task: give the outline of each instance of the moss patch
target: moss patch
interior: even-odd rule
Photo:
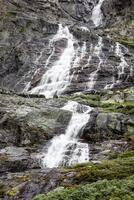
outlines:
[[[109,103],[102,102],[100,107],[101,107],[105,110],[103,111],[110,112],[116,112],[126,114],[134,114],[134,102],[130,101],[131,102],[123,102]]]
[[[134,47],[134,40],[131,40],[127,38],[116,38],[116,42],[117,41],[122,44],[126,46]]]
[[[76,101],[80,103],[82,103],[88,105],[92,107],[99,107],[100,105],[100,96],[98,95],[91,95],[93,94],[86,95],[82,94],[80,95],[75,95],[60,97],[63,99],[67,100],[68,101],[69,100]]]
[[[97,107],[101,109],[105,112],[116,112],[126,114],[134,114],[134,88],[130,88],[128,91],[128,89],[113,91],[109,91],[103,94],[98,95],[94,94],[89,94],[85,95],[83,94],[79,95],[75,95],[60,97],[63,99],[67,101],[70,100],[76,101],[80,103],[85,104],[92,107]]]
[[[39,196],[34,198],[33,200],[133,200],[134,198],[134,176],[132,176],[125,180],[114,180],[110,181],[106,180],[98,181],[95,183],[88,185],[90,184],[84,185],[86,186],[81,186],[75,189],[76,188],[70,189],[64,189],[60,191],[56,192],[51,192],[47,194],[49,195],[39,195]]]
[[[131,151],[131,153],[127,153],[120,155],[117,159],[104,161],[100,164],[89,164],[77,165],[73,167],[66,169],[66,170],[75,172],[75,174],[73,178],[74,183],[90,183],[94,182],[98,180],[106,179],[111,180],[116,178],[117,179],[122,179],[128,176],[130,176],[134,174],[134,151]]]
[[[90,163],[82,164],[78,164],[74,166],[68,167],[63,169],[62,174],[64,174],[66,180],[67,174],[74,173],[72,184],[73,185],[66,185],[62,183],[60,184],[65,187],[58,188],[56,190],[51,192],[46,195],[42,194],[32,199],[35,200],[133,200],[134,198],[134,151],[130,151],[124,153],[120,155],[115,159],[106,161],[104,161],[100,164],[94,164]],[[83,184],[85,185],[80,185]]]

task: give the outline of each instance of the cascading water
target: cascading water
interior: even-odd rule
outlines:
[[[84,40],[83,45],[81,51],[81,59],[83,59],[85,57],[86,53],[86,42]]]
[[[33,93],[44,94],[46,98],[50,98],[56,95],[60,96],[70,84],[72,80],[73,83],[73,77],[77,81],[79,77],[79,71],[89,67],[93,57],[97,58],[97,65],[95,70],[89,75],[88,82],[85,89],[90,90],[94,89],[98,75],[99,70],[101,70],[102,63],[104,62],[104,54],[102,50],[103,44],[103,40],[100,36],[96,45],[94,45],[94,42],[90,44],[90,53],[88,56],[88,42],[84,40],[82,44],[75,40],[73,36],[70,32],[68,28],[61,25],[59,25],[59,29],[57,33],[50,42],[50,46],[52,47],[52,51],[50,55],[46,61],[45,68],[48,68],[48,65],[52,67],[45,72],[38,86],[34,88],[29,92]],[[87,124],[90,117],[91,108],[87,106],[81,105],[73,101],[69,101],[62,109],[72,112],[72,116],[69,124],[65,132],[66,133],[59,136],[55,136],[50,142],[50,144],[47,150],[41,157],[43,167],[53,168],[54,167],[70,165],[77,163],[81,163],[89,161],[89,144],[82,142],[79,138],[79,134],[83,127]],[[108,84],[104,87],[107,89],[114,87],[114,84],[119,83],[121,78],[125,71],[125,69],[128,65],[124,57],[121,45],[118,43],[116,43],[115,52],[116,56],[120,58],[120,63],[117,68],[118,72],[118,79],[117,81],[113,75],[113,83]],[[96,28],[102,24],[103,15],[101,11],[101,6],[104,0],[99,0],[98,4],[94,8],[92,14],[92,20]],[[51,59],[55,54],[56,49],[55,46],[55,42],[60,41],[66,38],[67,44],[60,56],[58,61],[57,61],[51,66]],[[36,65],[38,63],[42,56],[43,51],[35,61]],[[81,27],[82,30],[86,32],[91,32],[85,27]],[[81,61],[85,60],[83,59],[87,59],[85,64],[81,65]],[[70,76],[70,69],[72,69],[72,73]],[[131,73],[133,73],[132,70],[131,68]],[[27,86],[30,87],[30,85]]]
[[[67,110],[72,112],[72,117],[68,126],[66,130],[65,134],[60,135],[53,138],[47,152],[44,156],[43,161],[43,166],[46,167],[50,168],[57,167],[63,165],[70,165],[76,163],[80,163],[89,161],[89,149],[88,144],[87,144],[80,142],[79,137],[79,133],[82,128],[86,125],[90,117],[90,113],[92,109],[90,107],[78,104],[78,103],[73,101],[69,101],[62,109]]]
[[[82,46],[78,46],[78,49],[77,47],[75,57],[72,68],[76,68],[80,66],[81,68],[80,64],[81,60],[85,57],[87,52],[86,51],[87,46],[86,48],[86,42],[84,41]],[[75,69],[74,72],[72,75],[70,80],[72,80],[75,75],[75,77],[76,81],[79,75],[76,76],[75,73]],[[80,72],[80,70],[77,71]],[[83,70],[83,67],[82,68]]]
[[[101,57],[103,43],[102,38],[103,37],[99,37],[98,42],[98,44],[94,47],[93,54],[94,55],[96,55],[98,57],[99,61],[99,63],[96,70],[90,74],[88,86],[87,85],[88,89],[89,90],[93,89],[93,88],[96,82],[96,77],[98,76],[98,72],[100,69],[100,67],[103,61]]]
[[[79,77],[79,73],[81,72],[80,68],[76,68],[79,67],[81,62],[87,54],[87,45],[85,41],[84,41],[82,45],[79,45],[78,41],[74,39],[73,35],[70,32],[67,26],[63,27],[60,23],[59,28],[57,34],[51,39],[49,45],[52,49],[52,51],[50,55],[46,61],[45,67],[44,68],[48,70],[45,73],[42,77],[40,83],[35,87],[30,90],[31,84],[30,85],[30,81],[22,92],[26,92],[30,89],[29,93],[34,94],[41,94],[45,96],[47,98],[51,98],[55,96],[58,96],[64,93],[66,89],[70,86],[71,82],[76,81]],[[89,83],[87,87],[89,89],[93,89],[98,71],[102,62],[100,55],[101,54],[102,40],[100,36],[99,39],[97,46],[94,47],[92,53],[96,55],[99,59],[99,63],[97,69],[97,70],[90,74],[89,81]],[[65,39],[66,39],[67,43],[66,47],[64,47],[64,49],[58,60],[51,67],[51,60],[55,55],[56,50],[55,46],[55,42],[59,41]],[[95,25],[97,26],[101,23],[95,20],[100,20],[102,15],[101,10],[100,8],[103,2],[100,0],[98,4],[94,7],[92,15],[93,20]],[[44,51],[42,51],[37,59],[36,57],[35,63],[38,63],[42,56],[43,52]],[[86,27],[80,27],[83,31],[88,32],[90,30]],[[89,63],[92,57],[93,56],[89,56],[88,62]],[[84,67],[84,65],[82,65],[82,70]],[[72,71],[69,69],[73,69]],[[88,64],[85,66],[87,67]],[[72,74],[69,73],[72,72]]]
[[[126,61],[125,60],[121,47],[121,46],[117,41],[116,45],[116,49],[115,52],[118,57],[120,57],[121,62],[120,63],[118,67],[118,80],[122,77],[120,76],[124,74],[125,67],[129,66],[128,65]],[[128,51],[127,52],[129,51],[126,49],[124,49]]]
[[[54,37],[50,43],[53,45],[55,41],[57,41],[63,39],[67,39],[67,46],[64,50],[60,58],[43,76],[39,85],[31,90],[30,92],[33,93],[37,93],[45,95],[46,98],[50,98],[54,96],[55,94],[58,95],[62,93],[69,84],[70,80],[69,72],[73,58],[74,58],[75,52],[74,45],[75,41],[72,34],[69,31],[68,27],[64,27],[61,25],[59,25],[59,29],[57,33]],[[47,60],[46,64],[47,66],[55,50],[53,46],[53,50],[52,53]]]
[[[120,63],[117,67],[118,72],[118,76],[117,81],[114,76],[113,78],[113,83],[111,84],[107,84],[104,89],[111,89],[115,86],[114,85],[119,83],[122,82],[122,77],[125,73],[125,69],[128,65],[126,61],[122,50],[122,46],[121,44],[117,42],[115,48],[115,52],[116,56],[120,58]],[[123,47],[126,54],[128,51],[128,49]]]
[[[95,26],[96,27],[100,26],[102,23],[103,15],[101,10],[102,2],[103,4],[104,0],[99,0],[98,4],[93,8],[91,19],[93,22]]]

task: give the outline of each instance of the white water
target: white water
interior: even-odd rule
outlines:
[[[79,28],[83,31],[90,32],[90,30],[86,27],[82,26]]]
[[[88,144],[85,144],[79,141],[79,133],[82,128],[86,125],[90,117],[91,108],[90,107],[81,105],[76,102],[72,101],[70,101],[61,109],[67,110],[72,112],[72,117],[68,126],[66,130],[65,134],[60,135],[53,138],[47,152],[44,156],[43,161],[43,166],[46,167],[50,168],[57,167],[61,165],[70,165],[76,163],[81,163],[89,161],[89,149]]]
[[[117,41],[116,46],[116,48],[115,52],[118,57],[120,57],[121,62],[120,63],[118,67],[118,81],[120,79],[122,74],[124,74],[125,67],[129,66],[128,65],[126,61],[125,60],[121,47],[121,46]]]
[[[95,6],[92,12],[91,20],[92,20],[95,26],[96,27],[100,26],[102,23],[103,15],[101,9],[102,3],[105,1],[103,0],[99,0],[98,4]]]
[[[83,69],[89,66],[90,62],[92,58],[93,50],[93,44],[91,44],[90,47],[90,54],[87,61],[87,64],[81,68]]]
[[[91,89],[89,90],[93,89],[96,82],[96,77],[98,76],[98,72],[100,69],[100,67],[103,61],[101,57],[102,49],[103,44],[102,37],[99,37],[98,42],[98,43],[95,47],[93,53],[93,55],[96,55],[98,57],[99,61],[99,63],[96,70],[90,74],[88,86],[88,89]]]
[[[86,42],[84,41],[82,46],[78,46],[75,52],[75,59],[74,59],[72,68],[77,68],[78,67],[81,60],[82,59],[85,57],[86,53]]]
[[[84,40],[83,45],[81,49],[81,59],[85,57],[86,53],[86,42]]]
[[[36,57],[35,61],[34,62],[36,65],[39,64],[39,61],[42,57],[44,51],[43,49],[40,53],[40,55]]]
[[[89,145],[86,143],[78,142],[78,140],[75,144],[75,149],[73,151],[72,155],[69,159],[69,165],[75,164],[78,163],[84,163],[89,161]]]
[[[50,98],[54,96],[56,94],[58,95],[62,93],[69,84],[70,82],[70,78],[69,73],[72,61],[75,54],[74,45],[75,41],[72,34],[69,31],[68,27],[64,27],[61,25],[59,25],[59,29],[57,33],[54,37],[50,43],[52,44],[50,45],[54,44],[55,41],[63,39],[67,39],[67,46],[64,50],[60,58],[43,76],[41,81],[39,85],[31,90],[31,93],[37,93],[45,95],[46,98]],[[53,50],[52,53],[49,57],[46,63],[46,67],[47,66],[55,50],[53,46]]]
[[[115,51],[116,56],[120,58],[120,63],[117,67],[118,73],[118,79],[116,80],[114,76],[113,79],[112,84],[107,84],[104,89],[112,89],[116,83],[120,83],[122,80],[122,76],[125,72],[125,69],[128,65],[125,59],[124,55],[122,51],[122,46],[121,44],[117,42],[116,44]],[[128,52],[128,49],[124,47],[123,47],[126,53]]]

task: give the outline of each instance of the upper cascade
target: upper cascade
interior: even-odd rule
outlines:
[[[103,59],[101,57],[102,52],[103,42],[102,37],[99,37],[98,39],[98,43],[97,44],[94,48],[93,53],[93,55],[97,56],[97,57],[99,60],[99,62],[96,70],[90,74],[89,79],[87,90],[88,88],[88,90],[93,89],[97,79],[98,73],[101,68],[101,64],[103,63]]]
[[[24,90],[24,92],[28,91],[29,93],[34,94],[41,94],[48,98],[52,98],[55,96],[59,96],[69,91],[70,89],[75,91],[77,87],[79,89],[75,92],[84,91],[90,91],[95,89],[99,90],[108,89],[120,86],[120,84],[125,84],[130,81],[130,78],[133,77],[133,68],[125,57],[129,52],[129,50],[123,46],[118,43],[113,43],[108,37],[105,41],[102,37],[98,36],[95,42],[88,42],[83,40],[81,43],[70,33],[69,28],[59,25],[59,29],[57,33],[50,41],[49,44],[51,47],[51,52],[47,59],[44,67],[46,70],[37,86],[36,86],[31,89],[30,90],[31,82],[28,83]],[[118,58],[117,62],[113,62],[110,57],[112,54],[117,60]],[[109,47],[106,50],[105,45],[106,41]],[[108,76],[102,73],[104,70],[107,72]],[[54,58],[58,58],[55,62],[51,62]],[[101,84],[98,84],[98,82],[102,77]],[[65,43],[63,47],[61,45],[63,40]],[[56,52],[60,50],[60,52],[57,57]],[[39,68],[35,72],[35,74],[38,73]],[[86,34],[89,34],[87,30]]]
[[[123,46],[118,42],[116,42],[115,47],[115,53],[118,58],[119,56],[120,61],[117,67],[117,80],[116,77],[115,78],[114,73],[112,79],[113,79],[111,84],[107,84],[105,87],[105,89],[110,89],[115,88],[113,87],[119,84],[122,83],[122,79],[124,78],[125,74],[125,70],[127,70],[128,66],[128,64],[125,59],[124,54],[126,54],[130,51],[125,47]],[[129,78],[130,75],[130,77],[133,76],[133,70],[130,70],[132,69],[132,65],[131,67],[129,70],[129,74],[128,73],[127,78]]]
[[[106,29],[109,20],[108,11],[112,19],[111,9],[113,6],[115,15],[118,9],[118,2],[109,1],[111,6],[108,7],[108,0],[58,1],[48,1],[47,6],[45,1],[35,1],[32,5],[34,15],[28,15],[27,12],[32,13],[29,9],[31,5],[29,1],[24,1],[28,10],[25,10],[21,1],[17,1],[20,8],[20,12],[15,11],[14,6],[8,6],[3,0],[4,7],[9,11],[9,7],[11,12],[17,14],[12,16],[13,20],[9,19],[8,12],[4,19],[1,30],[3,30],[2,34],[1,45],[3,49],[1,54],[1,58],[0,85],[6,88],[12,89],[19,92],[44,95],[47,98],[51,98],[63,95],[64,94],[71,94],[81,92],[92,92],[96,91],[100,92],[105,89],[121,88],[132,86],[134,80],[133,53],[131,49],[125,47],[109,37],[113,37],[110,32],[108,32],[109,36],[106,36],[108,29]],[[119,31],[122,35],[121,38],[124,38],[125,31]],[[13,32],[7,28],[11,27],[14,26]],[[126,9],[124,4],[122,9]],[[51,12],[54,8],[55,12]],[[130,28],[128,34],[130,35]],[[16,38],[16,32],[18,35]]]
[[[57,33],[50,42],[50,45],[53,47],[52,52],[48,58],[46,62],[45,67],[46,68],[49,63],[51,58],[53,55],[55,51],[55,42],[59,40],[66,39],[67,41],[67,45],[61,54],[60,59],[49,69],[47,71],[43,76],[38,86],[34,88],[29,92],[32,93],[37,93],[45,95],[46,98],[50,98],[54,96],[54,95],[58,95],[62,93],[68,85],[70,80],[69,71],[73,59],[75,55],[75,51],[74,46],[75,41],[67,26],[65,27],[63,27],[60,23],[59,28],[59,29]]]
[[[38,84],[33,87],[31,85],[32,79],[26,86],[23,92],[27,92],[33,94],[39,94],[43,95],[47,98],[51,98],[65,94],[71,91],[75,92],[88,91],[96,90],[111,89],[115,87],[120,87],[121,84],[129,84],[133,79],[133,67],[129,61],[127,57],[129,50],[117,42],[113,42],[110,38],[104,38],[99,36],[95,36],[93,41],[87,41],[86,38],[80,41],[71,33],[68,27],[60,24],[57,32],[54,36],[49,42],[51,52],[46,60],[45,64],[43,64],[45,71],[40,80]],[[36,63],[44,57],[42,51],[37,59],[36,57]],[[86,28],[85,34],[88,36],[91,32]],[[35,78],[38,73],[40,69],[35,70]],[[114,57],[116,59],[110,59]]]
[[[99,1],[95,6],[93,9],[91,18],[96,28],[97,27],[99,26],[102,25],[103,21],[103,14],[101,10],[102,2],[103,4],[104,0],[99,0]]]

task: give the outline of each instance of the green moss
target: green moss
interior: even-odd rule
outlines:
[[[108,180],[115,179],[113,178],[121,179],[134,174],[134,151],[130,151],[132,152],[128,152],[125,154],[120,155],[117,159],[112,160],[104,161],[100,164],[97,164],[95,165],[91,163],[78,165],[72,167],[68,167],[66,170],[66,174],[67,173],[74,170],[75,174],[73,178],[74,179],[74,183],[90,183],[107,178]],[[68,168],[68,172],[67,170]]]
[[[133,200],[134,198],[134,176],[132,176],[125,180],[116,180],[108,181],[106,180],[98,181],[95,183],[89,185],[89,184],[72,189],[64,189],[60,191],[56,192],[51,192],[46,195],[40,195],[34,198],[33,200]]]
[[[33,200],[117,200],[133,200],[134,198],[134,151],[128,151],[118,156],[116,159],[105,161],[99,164],[86,163],[84,164],[78,164],[73,166],[67,167],[62,170],[62,174],[65,178],[66,180],[66,175],[71,173],[72,172],[74,173],[74,177],[71,177],[72,181],[72,183],[71,187],[63,182],[60,184],[65,187],[64,188],[53,192],[51,192],[46,195],[40,195],[34,198]],[[80,185],[84,183],[84,186]]]
[[[133,88],[129,88],[131,89],[129,90],[124,89],[126,90],[115,91],[111,91],[111,94],[109,91],[105,94],[97,95],[90,94],[86,95],[79,95],[65,96],[61,98],[67,101],[69,100],[73,100],[86,105],[93,107],[97,107],[103,109],[104,112],[117,112],[125,114],[133,114],[134,112],[134,101],[129,101],[125,98],[129,95],[132,97],[130,98],[134,98],[134,90]],[[117,97],[117,101],[116,99]]]
[[[69,100],[78,101],[76,102],[82,103],[88,105],[92,107],[99,107],[100,105],[100,96],[98,95],[91,95],[93,94],[88,95],[80,94],[82,95],[79,95],[65,96],[61,98],[64,99],[68,101]]]
[[[6,191],[5,184],[4,186],[1,182],[0,184],[0,197],[3,197],[5,195]]]
[[[117,41],[122,44],[127,46],[134,47],[134,40],[132,40],[126,37],[119,37],[121,38],[116,38],[116,42]]]
[[[128,158],[128,156],[131,160],[131,157],[134,157],[134,151],[128,151],[124,152],[124,153],[119,155],[118,157],[121,158]]]
[[[128,102],[117,102],[109,103],[101,102],[100,107],[101,107],[105,110],[103,111],[110,112],[117,112],[125,114],[134,114],[134,102],[132,101]]]
[[[7,191],[7,193],[6,193],[8,197],[14,197],[17,191],[16,192],[16,188],[12,188],[11,190]]]

